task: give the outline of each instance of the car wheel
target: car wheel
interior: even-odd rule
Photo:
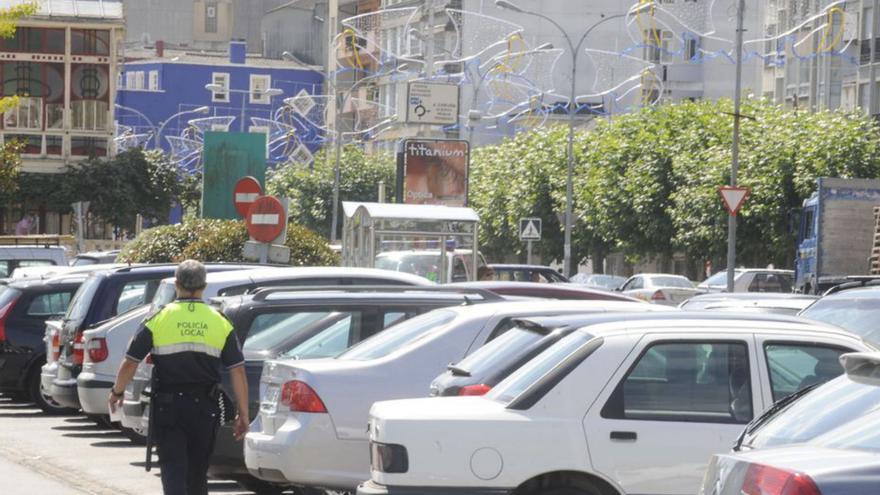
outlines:
[[[54,400],[47,392],[43,390],[41,383],[40,371],[40,365],[34,365],[34,367],[28,376],[28,390],[31,400],[45,413],[49,415],[67,415],[75,413],[73,409],[62,406]]]
[[[146,444],[146,436],[135,430],[130,428],[125,427],[121,427],[121,431],[125,437],[129,439],[133,444],[142,446]]]
[[[251,491],[258,495],[279,495],[284,491],[283,487],[249,476],[250,477],[241,478],[235,481],[246,490]]]

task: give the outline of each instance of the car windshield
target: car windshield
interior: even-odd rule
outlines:
[[[86,279],[84,283],[79,288],[69,306],[65,318],[67,320],[82,320],[86,315],[88,310],[101,282],[101,277],[93,275]]]
[[[873,452],[880,452],[880,409],[876,409],[855,421],[851,421],[813,440],[810,444],[833,449],[846,449],[863,450]]]
[[[688,288],[693,288],[693,284],[687,279],[681,277],[665,276],[659,276],[650,278],[652,286],[659,287]]]
[[[338,356],[338,359],[359,360],[369,360],[381,358],[406,345],[422,339],[440,331],[455,318],[456,312],[445,310],[435,310],[395,325],[384,331],[363,341]]]
[[[757,449],[806,442],[839,426],[861,417],[867,413],[880,410],[880,387],[858,383],[851,380],[847,375],[843,375],[807,394],[781,410],[760,427],[746,435],[743,442],[744,446]]]
[[[440,270],[441,259],[439,252],[426,252],[422,253],[413,253],[397,255],[378,256],[375,261],[375,268],[409,273],[421,276],[436,281]]]
[[[515,327],[488,343],[471,354],[455,365],[456,370],[461,370],[469,373],[473,376],[483,376],[488,371],[497,369],[498,365],[510,363],[525,349],[541,339],[543,335],[535,331],[520,327]]]
[[[726,286],[727,280],[727,271],[722,271],[713,275],[704,281],[701,285],[704,284],[710,286]],[[735,276],[741,275],[739,271],[735,271]]]
[[[821,299],[801,312],[799,316],[839,326],[862,337],[874,343],[880,343],[880,301],[875,297],[859,297],[834,296]]]
[[[84,266],[96,264],[99,262],[96,258],[86,257],[76,257],[71,265],[72,266]]]
[[[600,287],[611,290],[618,289],[626,279],[622,277],[603,275],[596,275],[585,278],[582,283],[586,285]]]
[[[593,338],[591,335],[577,332],[564,338],[537,356],[496,386],[486,397],[506,404],[510,402],[521,394],[533,384],[552,370],[587,342]]]
[[[352,318],[352,314],[340,314],[341,319],[333,323],[328,327],[312,337],[293,348],[281,354],[280,358],[310,359],[334,357],[338,355],[349,347]]]
[[[173,282],[162,281],[155,294],[151,303],[156,308],[164,306],[170,303],[176,299],[176,289]]]
[[[257,352],[275,349],[296,334],[319,320],[330,315],[330,311],[303,311],[294,313],[268,313],[259,315],[253,320],[246,339],[241,348],[245,351]]]

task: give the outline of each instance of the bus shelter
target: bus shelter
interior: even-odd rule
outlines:
[[[416,274],[440,283],[476,280],[478,266],[484,263],[478,252],[478,233],[479,215],[470,208],[433,205],[343,202],[344,219],[342,237],[342,266],[380,268]]]

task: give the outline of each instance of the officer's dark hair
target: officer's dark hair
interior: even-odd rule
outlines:
[[[200,262],[195,260],[189,259],[180,263],[175,271],[176,285],[181,288],[188,291],[197,291],[205,288],[206,284],[206,267]]]

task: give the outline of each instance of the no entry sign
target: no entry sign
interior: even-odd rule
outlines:
[[[247,217],[248,212],[250,207],[256,199],[262,196],[263,191],[259,181],[255,178],[247,175],[235,183],[233,197],[234,204],[237,211],[242,217]]]
[[[261,196],[252,203],[246,217],[246,221],[247,229],[252,238],[258,241],[266,243],[270,243],[282,233],[285,225],[286,217],[283,205],[277,198],[268,196]]]

